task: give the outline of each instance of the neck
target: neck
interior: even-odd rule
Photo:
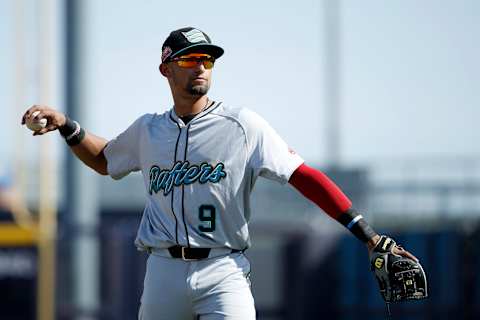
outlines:
[[[174,106],[175,112],[178,116],[182,117],[187,115],[200,113],[207,105],[208,101],[208,97],[206,95],[199,97],[191,97],[187,98],[179,97],[174,97]]]

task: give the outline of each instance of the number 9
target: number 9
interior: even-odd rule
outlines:
[[[199,220],[203,222],[203,224],[199,226],[199,230],[203,232],[213,232],[215,229],[215,220],[216,216],[215,211],[215,207],[211,205],[201,205],[199,208]]]

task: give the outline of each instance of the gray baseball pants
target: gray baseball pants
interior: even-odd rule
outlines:
[[[250,268],[250,263],[243,253],[239,252],[212,258],[192,261],[186,261],[152,253],[148,258],[142,298],[139,313],[139,320],[252,320],[256,319],[253,297],[251,291],[249,278]]]

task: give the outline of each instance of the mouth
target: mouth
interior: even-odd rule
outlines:
[[[205,82],[208,80],[206,79],[201,77],[197,77],[193,79],[192,78],[192,82]]]

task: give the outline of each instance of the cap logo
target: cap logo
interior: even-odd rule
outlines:
[[[172,49],[168,46],[166,46],[163,50],[161,58],[162,61],[164,61],[171,55],[172,51]]]
[[[208,42],[204,34],[200,30],[196,29],[193,29],[187,32],[181,32],[190,43],[207,42],[208,44]]]

